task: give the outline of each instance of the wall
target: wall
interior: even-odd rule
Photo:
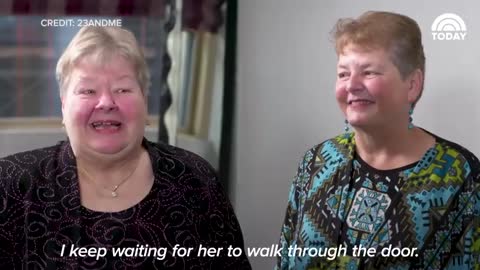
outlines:
[[[336,57],[328,34],[338,18],[356,16],[368,10],[387,10],[405,14],[417,20],[422,30],[427,61],[425,91],[414,115],[414,123],[448,139],[458,142],[480,156],[480,142],[475,134],[480,133],[480,106],[476,106],[480,99],[480,79],[477,69],[480,58],[479,46],[480,42],[480,3],[476,1],[420,1],[383,1],[328,1],[308,0],[300,1],[278,0],[240,0],[239,5],[236,107],[232,198],[248,246],[269,246],[277,243],[286,207],[288,191],[300,157],[311,146],[343,131],[343,119],[334,99],[334,88]],[[447,12],[452,12],[462,16],[467,26],[467,39],[463,41],[433,41],[430,29],[435,17]],[[254,269],[272,269],[274,259],[250,258]]]

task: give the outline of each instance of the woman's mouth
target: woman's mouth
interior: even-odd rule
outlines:
[[[121,122],[116,121],[112,120],[107,120],[103,121],[96,121],[91,123],[91,126],[96,130],[116,130],[120,129],[121,125],[122,125]]]
[[[365,99],[355,99],[357,100],[352,100],[348,101],[348,105],[369,105],[374,103],[373,101]]]

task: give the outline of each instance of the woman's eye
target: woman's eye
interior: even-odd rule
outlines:
[[[121,88],[123,89],[118,89],[117,92],[120,93],[128,93],[132,91],[129,89]]]
[[[82,94],[87,95],[91,95],[95,93],[95,90],[91,89],[84,89],[79,92]]]
[[[349,75],[345,72],[340,72],[342,73],[338,73],[338,75],[337,75],[339,79],[341,79],[346,77]]]

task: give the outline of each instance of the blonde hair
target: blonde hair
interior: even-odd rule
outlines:
[[[367,50],[381,48],[386,50],[390,55],[392,61],[399,71],[404,79],[418,68],[425,74],[425,57],[423,48],[420,28],[414,20],[404,15],[388,12],[368,11],[356,19],[348,18],[338,20],[332,32],[334,40],[337,55],[341,54],[347,46],[352,44]]]
[[[86,56],[92,56],[97,63],[106,63],[113,56],[119,54],[132,64],[136,74],[136,78],[144,95],[147,97],[150,85],[150,75],[146,61],[142,50],[138,44],[133,34],[128,30],[118,27],[99,27],[87,26],[81,28],[71,41],[57,62],[56,71],[56,77],[60,90],[60,96],[62,96],[65,90],[68,85],[71,73],[76,63]]]

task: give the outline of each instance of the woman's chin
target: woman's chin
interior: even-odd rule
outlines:
[[[100,154],[109,155],[117,154],[126,148],[126,146],[125,144],[115,143],[110,142],[110,143],[99,144],[95,144],[91,146],[91,149],[96,152]]]
[[[367,128],[372,127],[372,122],[365,119],[359,120],[361,119],[356,119],[358,120],[349,121],[349,124],[355,129],[361,129],[359,130],[365,129],[369,129]]]
[[[351,126],[356,127],[360,127],[366,125],[368,125],[369,122],[368,119],[360,118],[349,118],[348,121]]]

